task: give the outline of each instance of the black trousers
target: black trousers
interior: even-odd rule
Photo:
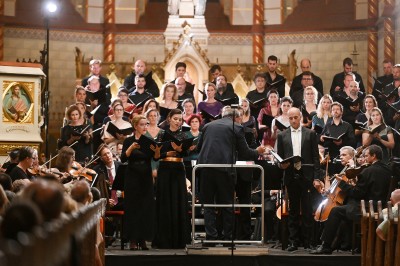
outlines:
[[[251,227],[251,213],[249,207],[241,207],[240,212],[239,219],[237,227],[237,239],[242,240],[250,240],[252,232]],[[244,181],[240,176],[248,174],[252,175],[252,170],[249,171],[238,171],[238,175],[236,187],[236,195],[240,204],[251,204],[251,181]],[[246,168],[242,170],[247,170]]]
[[[300,175],[300,177],[287,184],[288,197],[289,201],[289,215],[288,220],[289,236],[289,240],[291,244],[298,246],[300,243],[300,232],[302,235],[304,245],[308,245],[310,243],[312,228],[313,218],[312,214],[311,193],[312,189],[314,189],[311,181],[307,179]]]
[[[321,239],[325,244],[330,245],[332,244],[336,236],[338,229],[341,225],[342,223],[346,223],[345,227],[347,228],[351,228],[351,222],[353,222],[349,219],[347,214],[349,210],[349,205],[346,205],[342,206],[338,206],[333,208],[330,213],[326,222],[325,223],[324,230],[322,234]],[[348,234],[349,230],[346,230],[347,234]]]
[[[227,172],[221,171],[211,168],[209,169],[201,169],[201,185],[200,192],[202,203],[207,204],[212,204],[216,203],[223,204],[232,204],[234,188],[234,178]],[[218,234],[216,226],[216,215],[215,208],[212,207],[204,208],[206,239],[213,240],[218,239]],[[231,206],[226,208],[221,208],[220,207],[223,221],[224,239],[228,240],[232,239],[233,217]]]

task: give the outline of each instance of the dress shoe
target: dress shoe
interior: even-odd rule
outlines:
[[[149,248],[147,246],[145,241],[140,241],[138,244],[142,251],[143,250],[149,250]]]
[[[116,240],[115,237],[111,236],[105,236],[105,243],[106,247],[111,246],[114,241]]]
[[[298,247],[295,245],[291,245],[287,247],[289,248],[286,249],[286,251],[291,252],[298,250]]]
[[[130,244],[130,250],[138,250],[138,246],[136,242],[137,241],[131,241]]]
[[[332,254],[332,249],[329,247],[323,246],[325,245],[320,245],[317,249],[310,252],[310,254],[321,255],[323,254],[328,255]]]

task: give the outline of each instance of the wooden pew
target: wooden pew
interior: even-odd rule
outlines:
[[[374,266],[383,266],[384,262],[384,250],[385,242],[378,237],[377,236],[375,241],[374,258]],[[382,222],[383,222],[384,216],[383,218],[382,206],[382,202],[380,201],[379,200],[377,206],[378,212],[378,216],[375,218],[377,218],[376,227],[374,228],[376,231],[377,226]]]
[[[366,255],[366,261],[365,265],[368,266],[373,266],[374,258],[375,238],[376,234],[374,229],[376,228],[375,212],[374,209],[373,202],[371,199],[369,202],[368,220],[368,224],[367,228],[368,232],[367,234]]]
[[[367,249],[368,231],[368,225],[369,215],[366,211],[365,201],[363,200],[361,200],[361,247],[361,266],[366,266]]]
[[[387,240],[385,244],[385,252],[384,265],[386,266],[390,266],[394,265],[394,259],[395,253],[394,255],[395,239],[396,239],[395,234],[397,230],[392,209],[392,205],[390,201],[387,204],[388,215],[388,219],[389,223],[387,235]]]

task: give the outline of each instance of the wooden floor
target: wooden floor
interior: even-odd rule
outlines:
[[[258,245],[237,245],[233,252],[230,248],[219,246],[211,248],[202,248],[198,246],[194,248],[190,246],[185,249],[152,249],[145,251],[138,250],[132,251],[128,249],[121,250],[118,242],[111,247],[107,248],[106,253],[106,266],[127,265],[143,265],[147,266],[160,265],[166,266],[171,265],[177,266],[182,265],[196,266],[198,265],[211,266],[240,265],[252,265],[256,266],[265,265],[271,266],[276,265],[293,265],[297,266],[308,265],[330,265],[335,266],[356,265],[360,265],[360,254],[352,255],[351,252],[336,251],[331,255],[313,255],[309,254],[310,250],[306,250],[302,248],[293,252],[284,251],[279,248],[275,248],[271,245],[260,246]]]

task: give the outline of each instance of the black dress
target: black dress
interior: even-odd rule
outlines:
[[[123,144],[122,156],[121,157],[122,162],[128,162],[128,165],[126,169],[124,181],[124,209],[125,213],[124,220],[124,230],[125,236],[128,240],[141,241],[152,241],[154,236],[155,206],[153,187],[151,164],[151,157],[137,149],[133,150],[129,157],[126,156],[126,150],[136,141],[134,136],[126,138]]]
[[[188,216],[188,205],[185,175],[185,170],[183,162],[174,162],[161,160],[158,171],[156,199],[156,213],[157,227],[156,236],[153,242],[153,246],[158,248],[171,249],[184,248],[186,244],[190,242],[190,226]],[[185,138],[186,134],[181,131],[171,132],[168,128],[167,131],[180,140]],[[182,159],[182,154],[178,154],[177,157]]]
[[[76,161],[80,163],[84,163],[86,159],[90,159],[92,156],[92,139],[90,139],[89,143],[85,143],[85,137],[82,136],[78,141],[78,143],[77,143],[71,147],[75,152],[75,157]],[[70,138],[73,133],[79,133],[88,125],[83,125],[75,126],[67,125],[61,128],[61,135],[60,139],[59,148],[61,148],[65,146],[68,146],[67,140]]]

